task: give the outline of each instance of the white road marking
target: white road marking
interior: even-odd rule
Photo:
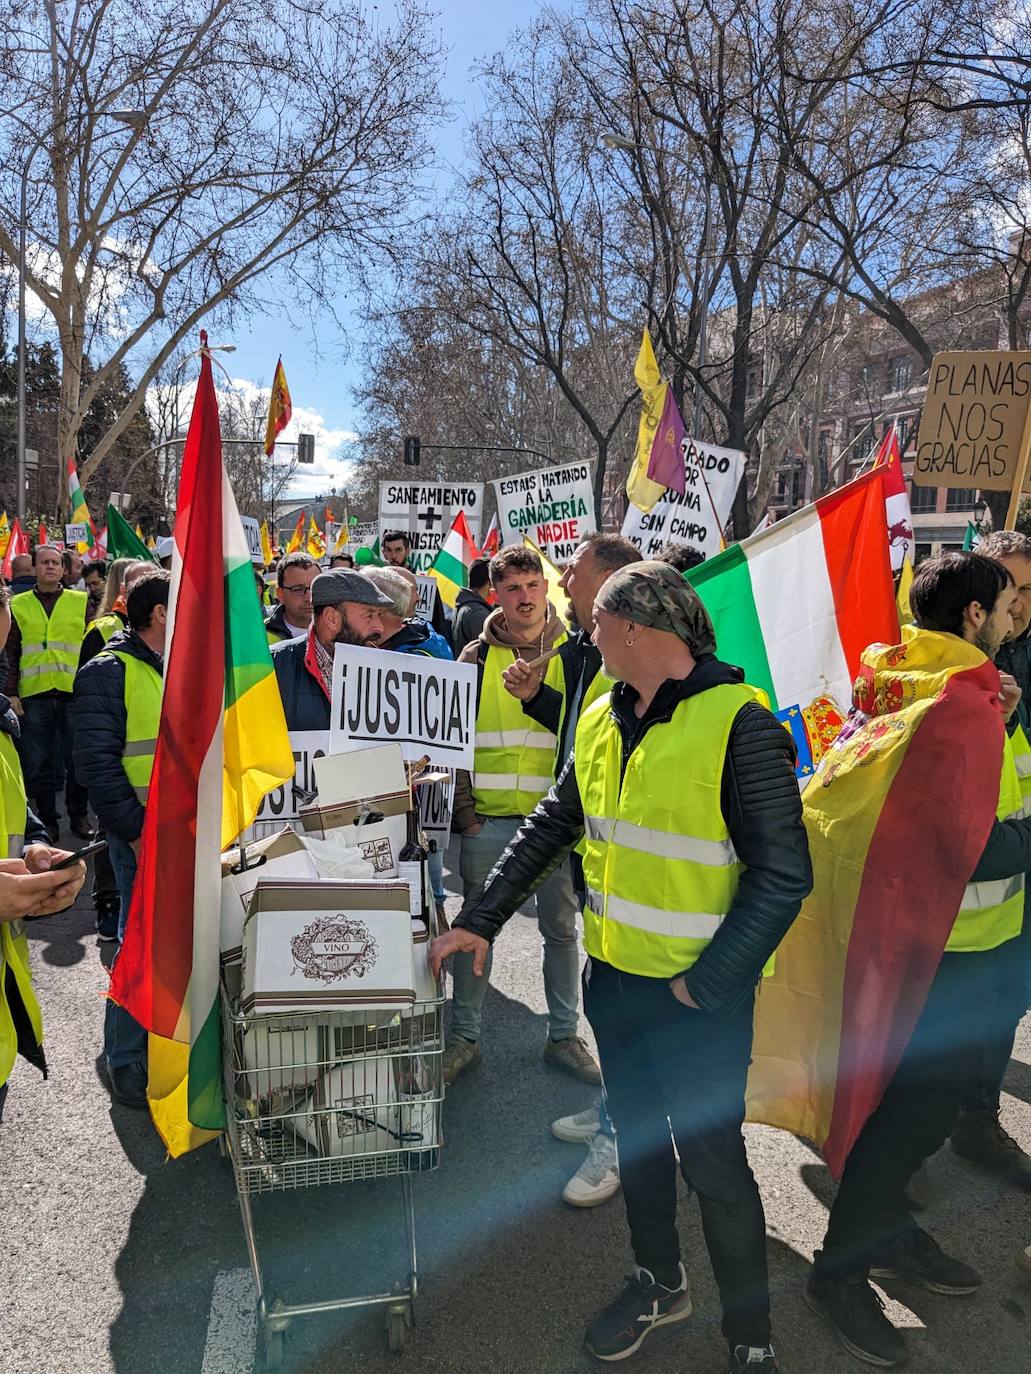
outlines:
[[[252,1374],[256,1356],[256,1319],[257,1295],[250,1267],[219,1271],[215,1276],[201,1374]]]

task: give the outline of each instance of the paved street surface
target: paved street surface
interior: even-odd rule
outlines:
[[[253,1296],[232,1173],[213,1145],[169,1163],[146,1115],[112,1105],[97,1071],[106,976],[87,898],[68,914],[30,925],[34,973],[46,1020],[50,1080],[44,1084],[23,1062],[16,1067],[0,1138],[5,1206],[0,1264],[0,1371],[4,1374],[244,1374],[262,1365],[254,1345]],[[382,1314],[337,1314],[297,1320],[288,1335],[284,1369],[305,1372],[460,1371],[464,1374],[578,1374],[594,1365],[579,1348],[583,1329],[595,1309],[617,1291],[630,1263],[621,1201],[582,1213],[561,1204],[560,1188],[582,1157],[581,1147],[559,1143],[547,1132],[550,1119],[590,1104],[591,1090],[543,1066],[544,1009],[535,926],[516,917],[499,943],[481,1067],[460,1080],[447,1096],[443,1167],[415,1180],[422,1284],[415,1331],[403,1362],[386,1352]],[[935,1198],[924,1220],[946,1249],[977,1265],[986,1280],[980,1295],[962,1300],[894,1290],[888,1311],[907,1328],[913,1370],[945,1374],[1026,1374],[1031,1367],[1031,1279],[1013,1265],[1017,1250],[1031,1241],[1031,1198],[1005,1193],[956,1160],[947,1148],[931,1164]],[[271,1288],[291,1300],[309,1300],[372,1289],[404,1274],[399,1184],[389,1180],[254,1199],[259,1238]],[[824,1374],[863,1367],[843,1353],[804,1306],[800,1294],[813,1248],[819,1242],[833,1185],[817,1156],[785,1134],[749,1127],[749,1146],[767,1210],[777,1343],[784,1374]],[[692,1200],[682,1197],[681,1232],[697,1310],[690,1322],[655,1335],[627,1368],[651,1374],[725,1370],[715,1293]],[[1031,1032],[1026,1021],[1007,1084],[1005,1122],[1026,1145],[1031,1141]]]

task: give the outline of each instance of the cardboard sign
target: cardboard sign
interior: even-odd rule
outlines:
[[[1005,491],[1013,488],[1023,443],[1031,439],[1025,432],[1031,398],[1031,351],[986,351],[937,353],[932,361],[919,430],[913,480],[916,485]]]
[[[668,488],[649,513],[630,503],[621,532],[642,551],[645,558],[654,558],[667,542],[682,544],[697,550],[707,559],[720,551],[722,531],[730,518],[731,509],[745,466],[745,452],[689,440],[685,461],[686,490],[684,496]]]
[[[256,563],[264,566],[264,559],[259,522],[252,517],[240,516],[241,521],[247,542],[252,563]]]
[[[415,608],[414,615],[429,623],[432,619],[436,604],[439,588],[435,578],[421,574],[416,577],[418,589],[418,596]]]
[[[429,484],[414,482],[382,481],[380,485],[379,504],[379,535],[381,542],[385,531],[392,529],[406,529],[411,537],[410,568],[416,572],[425,572],[432,562],[459,511],[464,510],[472,538],[478,542],[481,528],[484,497],[484,483],[454,484]]]
[[[494,480],[502,543],[520,543],[527,534],[554,564],[563,565],[568,562],[581,538],[596,530],[593,485],[593,463],[587,462],[529,472]]]
[[[281,829],[286,823],[296,822],[300,807],[306,803],[300,793],[309,796],[316,791],[314,760],[330,754],[330,735],[323,731],[291,732],[289,737],[295,760],[295,776],[292,784],[288,783],[267,794],[263,799],[249,837],[260,838]]]

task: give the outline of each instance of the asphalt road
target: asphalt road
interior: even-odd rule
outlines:
[[[87,898],[69,913],[30,926],[34,974],[47,1025],[48,1083],[22,1062],[15,1068],[1,1138],[4,1245],[0,1246],[0,1372],[6,1374],[247,1374],[255,1364],[254,1301],[232,1172],[212,1145],[171,1163],[145,1115],[112,1105],[97,1070],[106,976]],[[592,1091],[540,1063],[546,1027],[534,924],[516,917],[499,944],[487,1007],[483,1065],[457,1082],[447,1097],[442,1168],[415,1180],[421,1284],[416,1327],[403,1360],[387,1352],[381,1313],[321,1315],[296,1321],[288,1334],[284,1369],[312,1374],[461,1371],[465,1374],[584,1374],[595,1366],[579,1348],[586,1321],[619,1287],[631,1264],[621,1201],[586,1212],[564,1207],[559,1192],[583,1153],[550,1137],[549,1121],[590,1104]],[[889,1312],[907,1331],[913,1370],[937,1374],[1026,1374],[1031,1368],[1031,1278],[1014,1267],[1015,1253],[1031,1241],[1031,1198],[999,1190],[944,1149],[931,1165],[934,1197],[923,1221],[945,1248],[979,1267],[986,1283],[974,1298],[950,1299],[896,1289],[889,1296]],[[296,1302],[369,1291],[404,1275],[399,1183],[386,1180],[255,1199],[259,1245],[271,1289]],[[764,1128],[748,1128],[749,1149],[767,1211],[776,1344],[785,1374],[823,1374],[861,1367],[840,1349],[800,1300],[811,1254],[822,1233],[833,1186],[821,1161],[795,1139]],[[697,1310],[690,1322],[655,1335],[627,1367],[651,1374],[725,1369],[715,1292],[693,1201],[682,1195],[681,1234]],[[1025,1022],[1007,1081],[1005,1122],[1031,1147],[1031,1025]]]

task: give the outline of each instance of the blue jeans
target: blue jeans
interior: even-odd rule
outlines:
[[[109,1068],[121,1067],[131,1063],[147,1064],[147,1031],[125,1010],[108,999],[105,1012],[104,1051]],[[118,947],[120,951],[126,928],[136,871],[136,856],[128,843],[109,833],[107,837],[108,850],[120,898],[118,934]],[[112,967],[119,957],[116,952]]]
[[[543,943],[543,972],[550,1038],[557,1040],[575,1036],[578,1026],[579,986],[579,963],[576,922],[578,909],[568,864],[563,863],[533,895]],[[522,823],[522,818],[488,817],[477,835],[461,836],[460,873],[466,898],[483,881]],[[473,975],[471,954],[456,954],[453,963],[453,998],[450,1036],[476,1041],[480,1038],[483,1003],[491,972],[492,950],[488,953],[483,977]]]

